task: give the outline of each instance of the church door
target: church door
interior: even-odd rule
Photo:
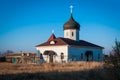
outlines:
[[[49,57],[49,62],[52,63],[53,63],[53,54],[50,54]]]
[[[86,57],[86,61],[93,61],[93,52],[91,51],[86,51],[85,55]]]
[[[55,52],[51,50],[50,51],[48,50],[44,52],[43,55],[45,55],[50,56],[48,58],[50,63],[53,63],[55,54]]]

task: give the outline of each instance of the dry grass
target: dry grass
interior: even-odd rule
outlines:
[[[111,67],[111,66],[107,64],[107,66],[105,63],[91,62],[73,62],[69,63],[57,63],[51,64],[53,63],[34,64],[21,64],[5,63],[0,63],[0,80],[120,80],[120,69],[115,69]]]
[[[91,62],[72,62],[70,63],[50,63],[36,64],[20,64],[6,63],[0,63],[0,74],[11,74],[11,73],[13,74],[26,72],[30,73],[43,72],[64,72],[79,71],[85,71],[93,69],[103,68],[103,64],[105,63]]]

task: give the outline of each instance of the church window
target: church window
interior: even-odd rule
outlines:
[[[50,41],[50,44],[55,44],[55,41]]]
[[[66,32],[66,36],[68,36],[68,32]]]
[[[83,53],[81,53],[81,59],[83,59]]]
[[[61,59],[64,59],[64,53],[61,53]]]
[[[74,33],[72,31],[72,36],[74,36]]]

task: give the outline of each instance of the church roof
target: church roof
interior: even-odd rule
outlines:
[[[56,37],[53,33],[48,40],[49,41],[50,41],[56,38]]]
[[[80,27],[80,24],[74,20],[73,15],[72,17],[72,12],[69,20],[69,21],[66,22],[63,27],[65,29],[63,30],[70,29],[78,29],[79,31]]]
[[[38,45],[35,47],[46,46],[54,46],[67,45],[74,46],[87,47],[92,47],[99,48],[103,49],[103,47],[97,45],[86,41],[82,40],[77,41],[66,38],[59,37],[52,40],[53,41],[55,42],[55,44],[50,44],[50,40],[48,40],[48,41]]]

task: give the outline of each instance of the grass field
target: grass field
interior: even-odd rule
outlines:
[[[92,62],[72,62],[70,63],[51,63],[35,64],[21,64],[5,63],[0,63],[0,80],[117,80],[115,76],[111,72],[112,68],[111,70],[107,64],[106,67],[104,63]],[[112,78],[111,76],[112,74]]]

